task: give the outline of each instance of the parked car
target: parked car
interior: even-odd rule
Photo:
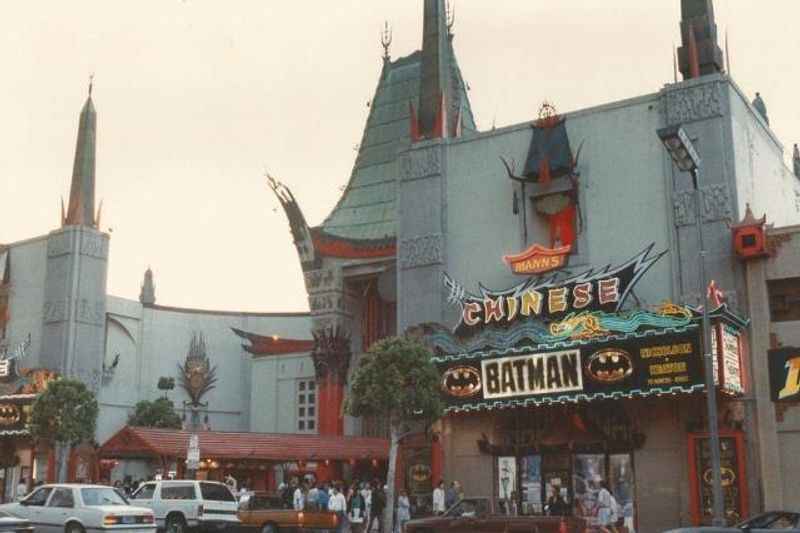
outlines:
[[[56,484],[42,486],[34,490],[22,500],[18,502],[0,505],[0,512],[29,520],[38,533],[84,533],[91,530],[122,531],[126,533],[155,533],[156,527],[153,513],[149,508],[131,506],[127,500],[116,490],[107,486],[76,484]]]
[[[256,493],[240,506],[239,517],[242,527],[252,531],[257,529],[262,533],[276,533],[286,531],[309,531],[336,530],[338,519],[335,513],[328,511],[297,511],[286,507],[280,496],[263,493]]]
[[[30,520],[11,515],[10,513],[0,511],[0,532],[5,533],[34,533],[34,528],[31,524]]]
[[[137,491],[132,494],[131,499],[135,504],[152,509],[159,528],[166,529],[168,533],[185,533],[187,528],[199,528],[203,530],[220,530],[239,525],[237,500],[228,487],[222,483],[210,481],[182,480],[165,480],[144,483]]]
[[[571,517],[541,516],[509,516],[495,512],[491,500],[480,498],[465,498],[441,515],[433,517],[417,519],[406,522],[405,533],[453,533],[458,532],[481,533],[529,533],[533,531],[540,533],[562,533],[565,527],[568,533],[584,533],[587,527],[586,523],[583,519]]]
[[[769,531],[783,531],[787,533],[800,533],[800,513],[785,511],[773,511],[758,515],[736,525],[729,527],[692,527],[675,529],[665,533],[740,533],[744,532],[757,533]]]

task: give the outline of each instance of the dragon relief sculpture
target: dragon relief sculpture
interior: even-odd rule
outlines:
[[[204,395],[214,388],[217,381],[216,372],[216,366],[211,366],[207,353],[205,338],[202,334],[195,333],[192,337],[187,355],[183,364],[178,364],[180,384],[189,396],[193,405],[200,405]]]

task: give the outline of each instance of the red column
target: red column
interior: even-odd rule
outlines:
[[[343,427],[342,404],[344,397],[344,391],[343,386],[336,377],[330,375],[323,378],[319,385],[319,402],[318,406],[319,412],[319,434],[329,436],[343,436]]]

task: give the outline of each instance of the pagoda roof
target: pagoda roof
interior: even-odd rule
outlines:
[[[396,157],[410,146],[410,105],[419,106],[422,53],[418,51],[394,61],[386,60],[370,107],[370,111],[351,176],[338,203],[320,226],[314,229],[314,234],[324,236],[326,241],[339,240],[346,242],[356,249],[369,248],[375,254],[375,243],[386,243],[384,255],[394,255],[396,232],[396,210],[399,167],[396,163]],[[450,45],[450,49],[462,104],[463,133],[475,132],[476,128],[465,85]]]

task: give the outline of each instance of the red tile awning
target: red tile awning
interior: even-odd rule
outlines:
[[[198,431],[201,456],[217,459],[284,461],[296,461],[388,459],[389,441],[384,439],[357,437],[342,437],[311,435]],[[103,458],[125,458],[162,457],[185,458],[191,433],[187,431],[126,426],[113,436],[100,447],[99,455]]]

